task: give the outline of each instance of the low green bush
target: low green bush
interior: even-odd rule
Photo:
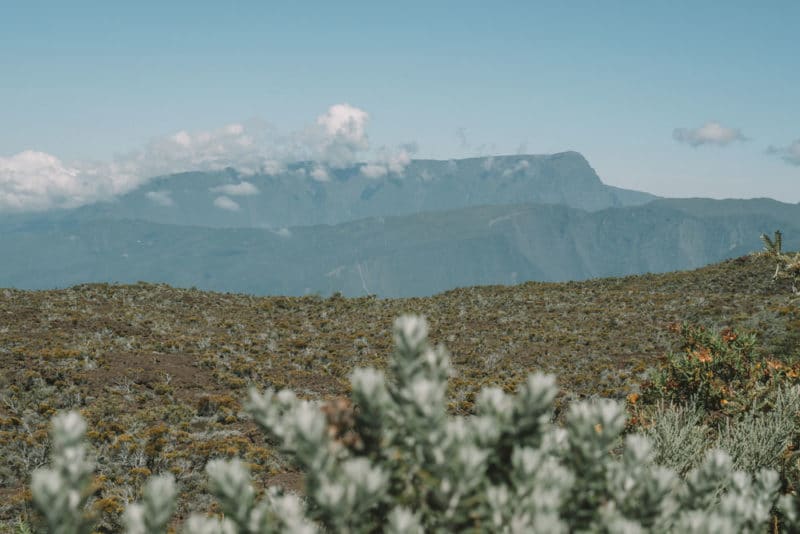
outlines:
[[[628,403],[632,416],[629,422],[629,430],[645,432],[655,443],[658,460],[680,472],[697,465],[697,458],[710,448],[722,448],[732,455],[735,468],[752,473],[762,468],[772,468],[779,472],[783,490],[795,490],[800,482],[800,464],[794,452],[800,444],[800,398],[798,380],[800,369],[797,362],[764,356],[756,350],[756,336],[729,329],[717,333],[698,326],[684,324],[673,328],[681,338],[680,349],[669,354],[663,364],[642,386],[641,393],[628,396]]]
[[[755,334],[728,329],[717,332],[695,325],[685,323],[673,326],[673,331],[680,336],[680,349],[667,355],[666,360],[643,385],[641,395],[636,397],[640,404],[654,404],[663,400],[674,403],[690,403],[704,410],[729,415],[733,415],[755,409],[768,408],[779,388],[799,383],[800,369],[796,362],[786,362],[773,357],[764,357],[757,350]]]

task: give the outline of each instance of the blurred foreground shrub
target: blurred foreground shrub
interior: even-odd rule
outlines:
[[[245,408],[268,435],[307,473],[303,498],[272,488],[258,499],[246,463],[214,459],[206,467],[211,492],[217,497],[222,517],[191,516],[183,526],[188,533],[354,532],[414,533],[419,532],[764,532],[779,504],[785,511],[785,528],[800,528],[800,515],[793,496],[780,497],[779,475],[770,468],[751,473],[735,469],[731,455],[713,448],[691,468],[659,466],[652,439],[639,435],[622,436],[626,423],[625,408],[614,402],[576,403],[570,407],[564,429],[553,425],[553,405],[557,391],[553,376],[531,375],[513,396],[497,388],[484,389],[477,399],[475,416],[457,417],[447,415],[445,393],[451,368],[447,351],[428,345],[426,321],[409,315],[396,321],[390,377],[372,368],[356,370],[352,376],[352,399],[323,406],[297,398],[291,390],[251,392]],[[34,472],[32,488],[35,503],[52,532],[87,531],[91,520],[83,515],[92,466],[81,440],[86,424],[72,412],[54,419],[52,467]],[[163,533],[173,511],[177,489],[170,475],[161,476],[148,482],[142,503],[128,507],[125,518],[129,533]],[[742,362],[730,361],[723,371],[736,374]],[[722,394],[722,385],[709,387],[708,396]],[[694,384],[693,373],[682,383]]]

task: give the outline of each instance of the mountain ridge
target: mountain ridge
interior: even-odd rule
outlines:
[[[34,289],[60,287],[86,282],[133,282],[142,280],[226,291],[290,295],[343,293],[347,295],[414,296],[429,295],[457,287],[490,284],[514,284],[528,280],[559,281],[689,269],[760,249],[759,234],[783,229],[787,246],[800,248],[800,206],[767,199],[738,200],[670,199],[604,185],[586,159],[576,151],[537,156],[514,155],[456,160],[412,160],[402,178],[389,174],[375,179],[364,176],[359,165],[337,171],[324,182],[312,178],[310,163],[295,164],[284,175],[245,177],[232,170],[209,173],[187,173],[160,178],[114,202],[49,213],[0,215],[0,249],[7,254],[0,266],[0,285]],[[215,202],[238,210],[214,208]],[[297,220],[303,224],[281,224]]]
[[[402,216],[374,217],[340,224],[293,227],[284,231],[240,228],[223,229],[159,224],[138,220],[77,220],[7,227],[0,237],[0,248],[13,252],[0,267],[0,284],[26,288],[62,287],[82,282],[134,282],[140,280],[164,282],[177,286],[259,294],[343,293],[347,295],[416,296],[433,294],[457,287],[488,284],[513,284],[529,280],[564,281],[693,268],[760,249],[759,234],[783,228],[786,248],[800,248],[800,206],[758,200],[749,214],[740,201],[703,201],[704,210],[692,211],[692,202],[664,199],[650,204],[590,212],[555,204],[490,205]]]
[[[497,156],[451,160],[411,160],[401,174],[388,172],[381,177],[369,177],[362,174],[366,164],[360,163],[346,168],[325,170],[326,180],[318,180],[311,175],[320,168],[311,162],[292,163],[283,173],[246,175],[231,169],[215,172],[190,172],[155,178],[133,191],[116,199],[83,207],[73,212],[83,217],[136,218],[161,223],[216,227],[257,227],[276,228],[340,223],[372,216],[404,215],[433,210],[447,210],[483,204],[506,204],[524,202],[562,204],[593,211],[608,207],[643,204],[658,197],[645,193],[606,186],[581,154],[571,151],[548,155],[525,155]],[[219,197],[228,199],[220,204]],[[225,194],[226,189],[236,194]]]

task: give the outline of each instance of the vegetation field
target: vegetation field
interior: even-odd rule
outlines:
[[[149,284],[123,285],[92,284],[51,291],[0,290],[0,528],[31,515],[28,473],[49,461],[48,424],[51,416],[63,409],[78,408],[89,424],[89,440],[98,464],[93,503],[103,531],[117,531],[123,506],[140,498],[142,482],[152,473],[171,471],[183,492],[178,520],[190,510],[214,512],[216,506],[206,490],[203,468],[211,458],[245,458],[261,487],[278,485],[302,491],[302,477],[240,410],[248,388],[289,388],[306,398],[329,400],[349,394],[349,375],[355,366],[385,367],[392,346],[391,323],[401,313],[417,313],[428,317],[431,341],[448,347],[456,373],[448,386],[451,411],[470,414],[479,388],[494,384],[512,392],[534,370],[556,374],[562,392],[557,404],[562,408],[573,399],[592,397],[624,398],[639,392],[639,385],[679,342],[674,325],[687,322],[718,330],[730,327],[757,335],[757,352],[766,360],[778,352],[784,359],[800,357],[800,306],[790,298],[789,282],[771,280],[775,261],[763,255],[750,255],[693,271],[566,283],[541,283],[463,288],[426,298],[398,299],[319,297],[286,298],[214,293]]]

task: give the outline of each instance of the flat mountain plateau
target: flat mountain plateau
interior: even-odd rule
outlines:
[[[243,456],[261,483],[301,488],[301,477],[239,410],[248,388],[290,388],[307,398],[326,400],[349,394],[348,375],[355,366],[385,367],[392,343],[391,328],[395,317],[407,312],[428,317],[433,342],[447,345],[456,370],[449,392],[453,413],[470,413],[475,393],[490,383],[511,391],[532,371],[556,373],[562,392],[560,407],[573,399],[591,396],[624,398],[677,342],[668,326],[685,320],[714,328],[729,326],[757,332],[763,356],[779,351],[800,356],[800,306],[791,300],[788,282],[771,280],[775,262],[762,254],[752,254],[690,271],[557,283],[530,282],[512,286],[467,287],[424,298],[265,297],[209,292],[142,283],[133,285],[90,284],[49,291],[0,290],[0,513],[0,524],[11,525],[28,504],[27,472],[48,462],[48,420],[57,410],[78,408],[89,422],[89,437],[99,465],[95,496],[103,523],[110,526],[150,473],[173,471],[183,491],[182,514],[188,501],[196,511],[211,507],[203,470],[208,459]]]

